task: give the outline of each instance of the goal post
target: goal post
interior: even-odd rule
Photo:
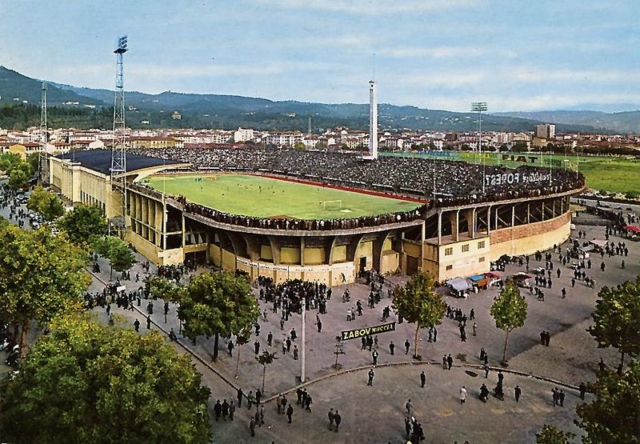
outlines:
[[[343,204],[342,200],[329,200],[325,201],[322,201],[322,204],[323,210],[327,210],[332,211],[342,210],[343,206]]]

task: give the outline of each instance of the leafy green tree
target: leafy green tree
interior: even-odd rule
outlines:
[[[596,307],[591,316],[595,324],[588,328],[588,332],[596,339],[599,348],[605,348],[611,346],[617,348],[621,355],[621,365],[624,365],[624,359],[626,354],[636,357],[640,354],[640,275],[633,281],[627,281],[613,288],[603,287],[598,294],[599,298],[596,303]]]
[[[178,318],[184,323],[183,330],[183,335],[194,341],[198,336],[202,335],[208,338],[214,336],[214,347],[213,360],[217,360],[219,336],[229,337],[251,327],[257,319],[260,313],[259,306],[256,299],[252,294],[248,283],[245,277],[223,272],[213,272],[196,276],[186,287],[178,288],[169,292],[168,297],[179,304],[178,311]]]
[[[12,170],[9,174],[9,179],[8,183],[9,187],[13,190],[17,190],[25,187],[30,179],[30,175],[22,169],[18,168],[19,169]]]
[[[599,374],[595,387],[596,398],[593,402],[580,404],[575,408],[579,419],[574,422],[587,433],[583,440],[585,444],[613,443],[640,444],[640,362],[633,358],[628,369],[620,376],[614,372],[608,371]]]
[[[265,385],[266,367],[274,362],[278,358],[275,352],[271,353],[265,350],[263,353],[255,357],[256,361],[263,366],[262,385],[262,391],[264,394]]]
[[[516,283],[512,280],[508,280],[491,307],[490,312],[496,323],[496,327],[506,332],[503,350],[502,364],[506,366],[507,360],[507,353],[508,341],[510,332],[523,326],[527,316],[527,303],[524,297],[522,297]]]
[[[113,276],[113,270],[120,272],[127,270],[132,267],[135,262],[135,257],[128,245],[122,240],[115,236],[94,237],[93,245],[96,252],[100,255],[108,259],[110,266],[110,280]]]
[[[101,208],[97,206],[77,205],[69,212],[64,215],[58,223],[59,227],[66,232],[72,242],[86,246],[90,244],[94,238],[105,234],[107,230],[107,223]]]
[[[48,221],[52,221],[63,215],[65,211],[62,201],[54,194],[46,190],[42,186],[37,186],[31,194],[27,203],[27,208],[32,211],[39,213]]]
[[[0,287],[0,317],[20,328],[20,341],[22,354],[26,351],[26,339],[32,319],[43,325],[48,324],[52,318],[71,309],[78,308],[82,300],[83,293],[89,285],[90,279],[85,269],[86,255],[63,235],[55,236],[45,228],[34,231],[25,231],[11,225],[0,229]]]
[[[540,433],[536,434],[536,444],[570,444],[575,435],[569,432],[565,432],[553,426],[545,424],[542,429]]]
[[[19,166],[22,161],[20,156],[16,154],[10,153],[5,153],[0,155],[0,170],[1,170],[8,174],[12,171]]]
[[[439,293],[434,291],[435,281],[433,275],[427,273],[419,272],[412,276],[409,282],[406,283],[404,287],[398,286],[395,288],[393,298],[393,307],[396,312],[400,314],[410,323],[415,323],[416,327],[414,342],[414,358],[419,359],[418,346],[418,335],[420,328],[430,328],[441,324],[441,321],[446,311],[446,304]]]
[[[118,325],[111,327],[95,321],[82,313],[54,320],[51,325],[50,332],[39,339],[22,362],[21,370],[15,377],[0,386],[0,434],[4,440],[17,444],[93,443],[106,444],[119,442],[142,443],[175,443],[202,444],[210,442],[210,422],[205,410],[210,391],[201,385],[201,376],[186,355],[180,356],[156,331],[140,336],[129,328]]]

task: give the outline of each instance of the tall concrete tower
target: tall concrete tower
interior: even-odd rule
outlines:
[[[377,100],[377,93],[375,81],[369,81],[370,103],[370,119],[368,153],[370,159],[378,159],[378,123]]]

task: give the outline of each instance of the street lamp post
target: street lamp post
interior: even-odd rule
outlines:
[[[478,152],[482,158],[483,170],[482,185],[482,189],[483,195],[485,192],[485,165],[484,158],[482,154],[482,139],[481,114],[484,110],[485,113],[488,109],[486,102],[473,102],[471,106],[471,111],[478,112],[479,133],[478,138]]]

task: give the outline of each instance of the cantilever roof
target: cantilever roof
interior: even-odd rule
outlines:
[[[110,150],[95,149],[97,150],[86,150],[67,153],[55,157],[62,159],[68,159],[81,164],[83,166],[106,175],[110,174],[112,158],[112,154]],[[130,153],[126,153],[126,159],[127,171],[129,172],[151,167],[179,165],[184,165],[184,163],[157,158],[138,155]]]

